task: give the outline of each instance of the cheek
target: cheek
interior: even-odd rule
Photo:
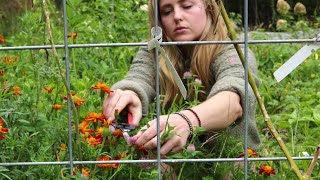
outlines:
[[[207,16],[202,14],[198,15],[200,16],[196,16],[194,17],[198,17],[200,18],[195,18],[194,20],[196,27],[200,29],[204,29],[206,25],[207,21]]]
[[[162,18],[161,21],[162,26],[164,31],[166,32],[170,32],[167,30],[171,29],[169,28],[174,26],[169,25],[171,24],[169,19],[167,18]]]

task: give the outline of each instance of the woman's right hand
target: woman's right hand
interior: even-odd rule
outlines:
[[[116,89],[107,96],[103,104],[103,112],[104,116],[108,119],[113,120],[115,119],[115,112],[117,109],[119,113],[126,108],[127,111],[132,114],[133,120],[133,124],[131,125],[137,126],[142,116],[142,104],[137,94],[134,92],[130,90],[126,90]]]

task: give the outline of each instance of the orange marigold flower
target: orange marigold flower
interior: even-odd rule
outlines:
[[[67,147],[66,144],[62,143],[61,145],[60,143],[60,151],[66,151]]]
[[[4,122],[3,119],[0,118],[0,132],[3,133],[8,133],[8,128],[4,128],[3,126]]]
[[[276,174],[274,168],[269,165],[265,164],[263,164],[259,169],[259,174],[265,174],[266,176],[270,176],[272,174],[276,175],[274,174]]]
[[[4,128],[3,125],[4,122],[3,119],[0,118],[0,133],[4,133],[2,134],[8,133],[8,128]],[[0,140],[5,139],[5,136],[1,134],[0,135]]]
[[[113,133],[113,136],[116,137],[123,137],[123,135],[122,130],[117,128]]]
[[[77,37],[77,32],[73,32],[72,34],[68,34],[68,36],[66,37],[76,39]]]
[[[5,73],[6,72],[2,69],[0,69],[0,76],[3,76]]]
[[[115,159],[113,160],[119,160],[125,157],[126,154],[125,153],[121,153],[119,154],[113,158]]]
[[[13,64],[17,62],[19,58],[17,57],[16,56],[13,60],[11,56],[6,56],[2,59],[2,63],[5,64]]]
[[[99,136],[94,137],[92,136],[88,136],[87,141],[88,144],[94,147],[100,144],[102,144],[102,136],[101,135]]]
[[[94,90],[99,90],[99,89],[107,93],[107,94],[111,94],[109,93],[113,91],[108,87],[109,86],[101,82],[98,82],[98,84],[90,88]]]
[[[104,168],[118,168],[119,166],[119,164],[117,163],[113,163],[115,164],[108,163],[110,164],[97,164],[97,166]],[[97,161],[109,161],[110,160],[109,156],[103,156],[103,158],[97,158]]]
[[[19,86],[13,86],[12,89],[14,93],[13,95],[16,96],[21,96],[22,94]]]
[[[248,157],[257,157],[258,155],[258,153],[252,149],[250,148],[248,148],[247,151]],[[244,157],[244,153],[241,153],[239,157],[240,158]]]
[[[8,82],[6,80],[3,84],[2,88],[4,92],[7,92],[8,90],[7,86]]]
[[[76,96],[76,99],[75,106],[79,106],[81,105],[86,101]]]
[[[148,155],[148,151],[144,148],[144,145],[142,145],[140,146],[135,148],[136,151],[141,151],[144,155]]]
[[[11,88],[13,89],[11,90],[16,91],[20,91],[20,87],[19,86],[15,86]]]
[[[91,172],[87,169],[86,168],[82,168],[82,171],[81,176],[85,176],[90,177]]]
[[[71,98],[72,98],[76,96],[75,93],[71,93]],[[63,98],[66,102],[68,98],[66,96]],[[65,93],[63,91],[59,93]]]
[[[103,127],[99,127],[95,132],[96,135],[103,135],[104,128]]]
[[[113,120],[107,119],[109,120],[106,120],[107,125],[110,126],[112,123],[116,121],[115,119]]]
[[[103,127],[99,127],[95,132],[96,135],[98,136],[105,137],[110,134],[110,132],[109,128]]]
[[[59,110],[63,108],[63,105],[58,104],[54,104],[53,106],[52,104],[52,108],[55,110]]]
[[[90,170],[87,169],[83,167],[81,173],[81,175],[82,179],[86,179],[82,177],[86,176],[88,178],[89,178],[91,173]],[[76,175],[76,171],[80,171],[80,170],[79,166],[76,166],[76,168],[73,168],[73,174]]]
[[[79,129],[80,133],[84,134],[89,133],[94,133],[94,130],[86,128],[89,126],[89,123],[85,121],[81,122],[83,123],[80,123],[78,127],[79,127]]]
[[[2,35],[0,33],[0,43],[6,43],[6,41]]]
[[[115,123],[115,119],[113,120],[109,120],[108,118],[108,120],[104,118],[103,119],[99,119],[100,123],[106,127],[109,127],[114,121]]]
[[[94,112],[89,112],[87,117],[84,117],[83,120],[85,121],[96,122],[98,120],[103,122],[104,118],[105,119],[103,114],[99,114]]]
[[[0,140],[1,140],[5,139],[5,135],[4,137],[1,133],[0,136]]]
[[[49,93],[51,93],[53,90],[54,89],[50,87],[46,87],[43,89]]]
[[[75,106],[79,106],[83,104],[83,103],[86,101],[82,99],[77,96],[73,93],[71,95],[71,99],[72,97],[75,101]],[[65,100],[67,100],[67,97],[62,98]]]

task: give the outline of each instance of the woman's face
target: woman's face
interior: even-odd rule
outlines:
[[[166,34],[168,36],[174,41],[192,41],[199,40],[202,34],[206,24],[207,20],[206,10],[204,5],[203,0],[160,0],[159,6],[161,23]]]

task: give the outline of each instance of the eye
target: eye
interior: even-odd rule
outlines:
[[[161,10],[160,13],[162,16],[166,16],[170,14],[172,12],[171,9],[172,8],[165,8]]]
[[[193,5],[193,4],[189,2],[186,2],[182,4],[182,8],[186,9],[190,9]]]
[[[193,6],[191,5],[184,5],[183,8],[185,9],[189,9]]]

